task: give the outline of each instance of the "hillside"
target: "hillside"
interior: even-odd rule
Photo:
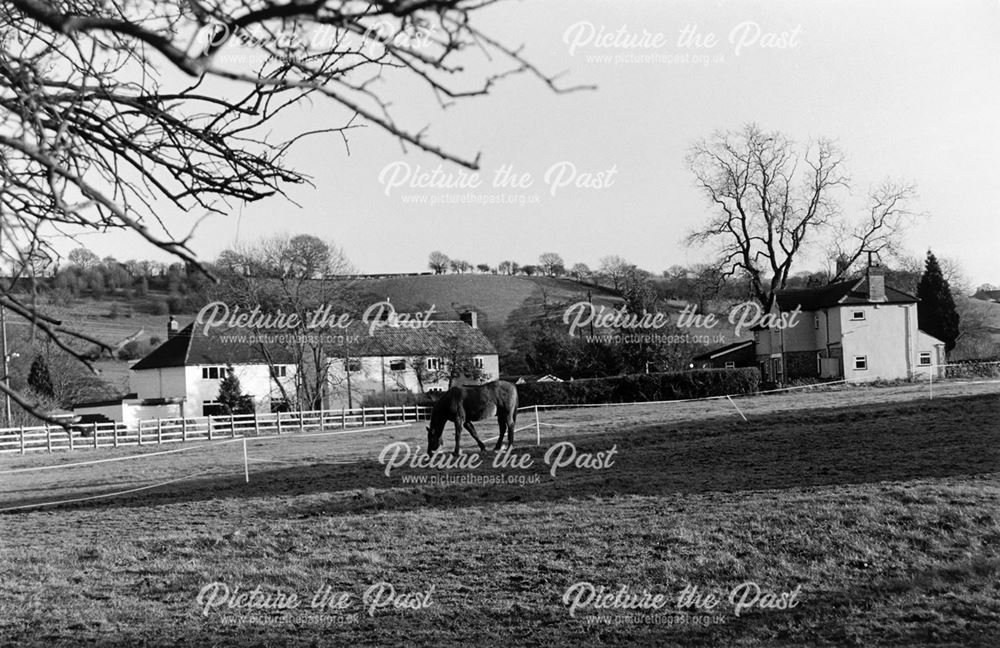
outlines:
[[[539,317],[543,314],[545,304],[553,305],[587,300],[588,289],[595,304],[615,307],[621,304],[621,298],[610,289],[590,287],[570,279],[476,274],[448,274],[393,277],[361,280],[359,289],[374,301],[388,299],[400,311],[420,310],[430,305],[435,305],[438,319],[454,319],[459,312],[470,308],[480,312],[482,326],[510,326],[519,322]]]

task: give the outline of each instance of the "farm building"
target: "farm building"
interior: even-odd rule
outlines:
[[[754,340],[750,339],[733,343],[693,357],[693,368],[732,368],[757,366],[757,360],[755,350]]]
[[[257,412],[270,412],[288,407],[286,398],[295,399],[299,364],[293,346],[282,342],[282,331],[268,332],[254,342],[254,330],[228,328],[207,332],[192,324],[176,332],[171,323],[166,341],[129,368],[130,395],[113,401],[77,404],[72,410],[78,415],[103,415],[113,421],[133,422],[141,418],[172,417],[194,417],[222,413],[217,399],[220,383],[231,365],[244,393],[251,396]],[[470,370],[468,380],[483,382],[499,376],[498,352],[477,327],[474,314],[468,314],[463,321],[432,321],[428,327],[416,328],[386,325],[372,328],[359,322],[329,335],[321,348],[327,355],[327,390],[320,405],[326,409],[360,405],[364,398],[376,393],[430,392],[447,388],[450,364],[460,361]]]
[[[917,298],[886,285],[882,266],[870,266],[863,277],[816,288],[778,291],[775,307],[780,313],[792,313],[798,308],[801,312],[796,325],[785,329],[759,329],[755,331],[754,353],[764,381],[778,383],[799,378],[845,379],[850,382],[901,379],[933,371],[940,376],[945,359],[944,343],[920,330],[917,319]]]

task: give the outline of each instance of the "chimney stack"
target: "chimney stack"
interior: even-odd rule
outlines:
[[[477,312],[471,310],[464,312],[460,315],[460,319],[474,329],[478,328],[478,316]]]
[[[179,325],[177,321],[174,316],[171,316],[168,321],[167,328],[167,338],[168,340],[175,336],[179,330]]]
[[[876,264],[868,266],[867,276],[869,295],[869,301],[874,302],[884,302],[887,300],[885,284],[885,270],[883,266]]]

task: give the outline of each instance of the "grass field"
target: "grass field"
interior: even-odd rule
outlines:
[[[22,645],[133,643],[156,645],[361,645],[996,646],[1000,638],[1000,405],[997,384],[938,385],[933,401],[919,385],[738,399],[748,423],[725,401],[542,412],[542,446],[534,447],[534,429],[519,432],[517,453],[529,453],[535,463],[528,469],[482,467],[444,471],[399,466],[387,476],[378,454],[389,442],[425,443],[421,428],[249,442],[250,484],[244,483],[241,442],[139,460],[1,477],[6,481],[0,508],[42,500],[111,491],[196,474],[173,484],[114,498],[0,515],[1,640]],[[211,610],[204,616],[197,595],[212,581],[252,591],[296,593],[306,601],[296,610]],[[563,598],[569,586],[583,581],[606,590],[668,594],[670,602],[659,611],[581,608],[571,617]],[[799,590],[792,609],[751,609],[736,617],[727,592],[748,580],[773,593]],[[432,591],[424,609],[377,609],[371,617],[360,603],[366,588],[385,580],[401,595]],[[567,440],[581,453],[616,452],[603,469],[563,467],[552,476],[544,453]],[[0,470],[118,456],[114,450],[0,458]],[[724,599],[714,610],[677,609],[675,598],[688,584]],[[353,595],[340,613],[309,610],[308,601],[323,586]],[[440,476],[512,480],[502,485],[413,483]],[[523,415],[518,425],[533,424],[533,414]],[[480,426],[491,437],[496,426]]]

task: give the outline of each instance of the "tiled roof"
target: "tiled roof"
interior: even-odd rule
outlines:
[[[346,331],[345,335],[349,340],[345,345],[330,344],[331,354],[341,357],[348,354],[356,356],[400,356],[445,355],[449,349],[458,349],[463,353],[477,355],[494,355],[498,351],[480,329],[471,327],[462,321],[431,321],[427,328],[389,327],[380,327],[369,333],[368,327],[359,323]]]
[[[461,321],[432,321],[428,328],[380,327],[369,333],[369,327],[357,321],[346,329],[328,329],[307,333],[328,336],[328,341],[324,342],[328,357],[335,357],[446,355],[448,349],[456,348],[470,355],[491,355],[498,353],[480,329],[474,329]],[[267,363],[290,364],[296,362],[292,348],[277,341],[264,343],[238,343],[231,336],[251,336],[257,333],[274,336],[296,334],[288,331],[254,331],[237,327],[213,329],[207,336],[202,327],[195,328],[191,323],[130,368],[136,370],[184,366]]]
[[[886,285],[886,301],[873,302],[869,298],[868,278],[863,278],[839,282],[816,288],[783,290],[776,292],[775,297],[781,311],[792,311],[799,305],[803,311],[813,311],[840,305],[887,303],[913,303],[920,301],[915,297]]]

